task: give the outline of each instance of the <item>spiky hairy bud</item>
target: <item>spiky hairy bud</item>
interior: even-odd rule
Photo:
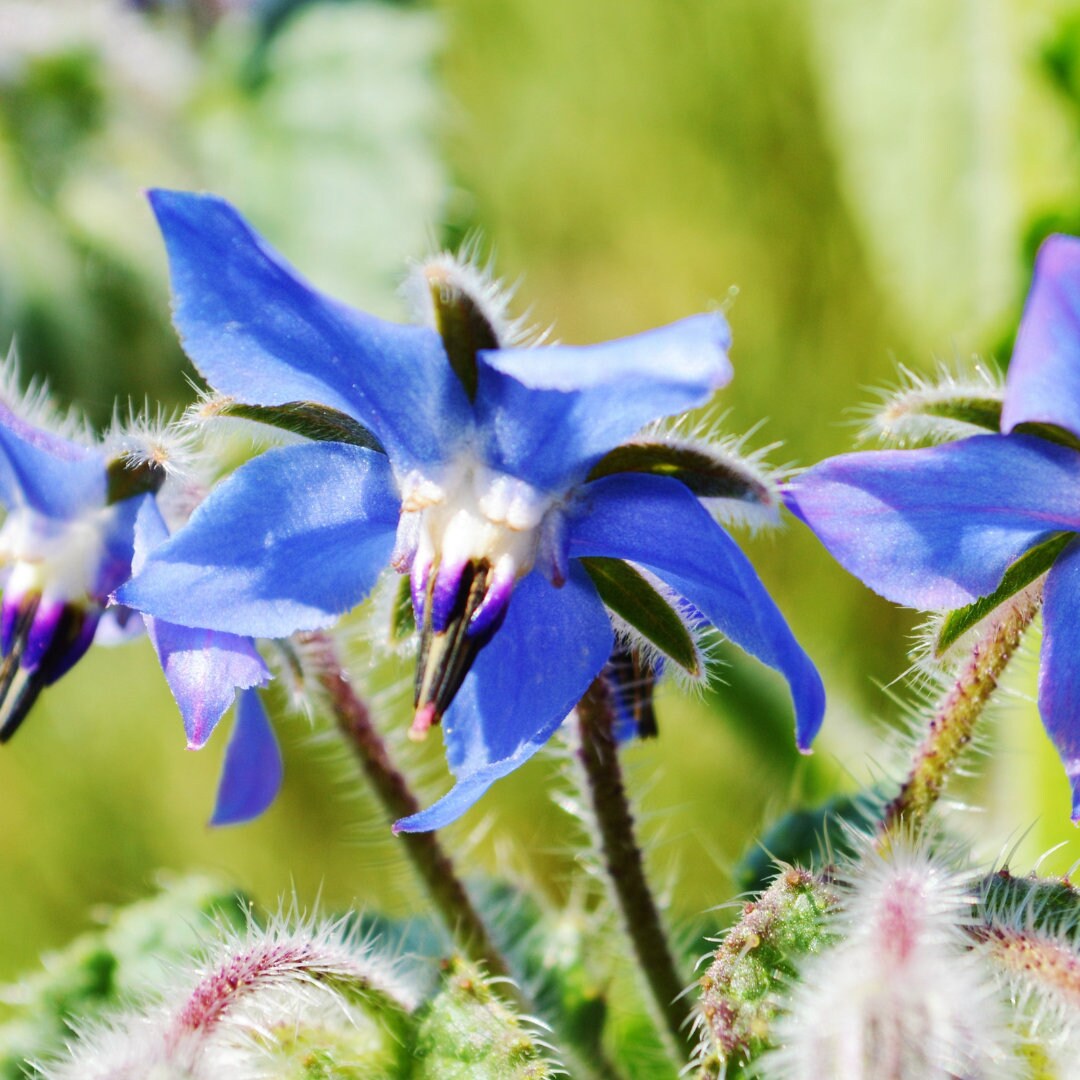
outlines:
[[[1020,1051],[1031,1075],[1048,1079],[1072,1076],[1080,1049],[1080,892],[1066,879],[1049,879],[1033,876],[1015,877],[1003,868],[985,879],[977,911],[978,919],[968,930],[976,949],[1001,976],[1015,1013],[1014,1024],[1022,1040]]]
[[[832,941],[826,915],[837,899],[828,885],[807,871],[788,866],[756,901],[746,903],[740,920],[727,932],[700,982],[701,992],[697,1022],[701,1037],[696,1060],[703,1077],[719,1076],[729,1065],[750,1061],[769,1044],[771,1027],[785,986],[794,977],[799,959],[818,952]]]
[[[86,1033],[66,1059],[40,1068],[47,1080],[137,1080],[148,1076],[200,1080],[220,1077],[313,1080],[321,1076],[397,1076],[408,1044],[416,996],[396,975],[393,964],[376,954],[370,944],[350,936],[343,923],[306,922],[296,929],[281,917],[264,930],[253,926],[208,947],[205,960],[182,988],[162,987],[140,1010],[119,1016],[104,1027]]]
[[[86,1025],[125,1000],[144,993],[163,979],[164,965],[182,962],[199,943],[199,936],[213,921],[239,929],[246,925],[247,903],[241,895],[209,878],[194,876],[167,883],[161,894],[119,910],[104,927],[81,935],[63,950],[46,955],[40,972],[29,974],[0,991],[9,1018],[0,1028],[0,1076],[22,1076],[24,1063],[60,1053],[71,1036],[72,1024]]]
[[[549,1047],[539,1038],[538,1021],[512,1013],[479,969],[460,959],[449,961],[444,970],[441,989],[423,1010],[416,1047],[415,1080],[545,1080],[562,1072],[549,1058]]]
[[[981,1078],[1012,1075],[1011,1037],[992,973],[970,950],[965,928],[972,921],[968,877],[928,850],[896,836],[887,853],[870,847],[844,874],[830,924],[837,943],[802,963],[783,1015],[772,1028],[777,1048],[760,1059],[760,1073],[769,1080],[946,1080],[957,1076]]]

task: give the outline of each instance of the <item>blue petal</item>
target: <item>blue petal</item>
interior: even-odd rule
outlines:
[[[420,832],[440,828],[458,818],[497,780],[519,767],[541,749],[584,694],[608,658],[614,641],[610,621],[587,575],[575,565],[566,584],[557,590],[539,573],[530,574],[516,586],[504,623],[479,656],[444,719],[443,731],[449,765],[458,781],[455,787],[432,807],[395,823],[395,832]]]
[[[797,746],[806,751],[820,728],[824,712],[824,691],[818,672],[794,638],[785,621],[745,556],[682,483],[663,477],[617,474],[587,485],[569,531],[570,556],[600,555],[627,559],[650,568],[741,648],[785,676],[795,705]]]
[[[221,718],[234,701],[237,689],[246,689],[265,683],[271,676],[251,639],[217,631],[190,628],[143,615],[147,630],[183,719],[189,748],[197,749],[203,746]],[[168,539],[168,530],[154,500],[149,497],[140,509],[135,528],[135,567],[141,569],[152,552]]]
[[[1036,542],[1054,532],[1080,530],[1080,456],[1074,451],[1034,437],[986,435],[924,450],[868,452],[835,457],[816,466],[793,482],[787,502],[846,569],[889,600],[923,609],[956,608],[990,592],[998,585],[1007,567]]]
[[[258,694],[253,690],[246,690],[240,695],[234,729],[228,745],[211,824],[220,826],[246,822],[263,813],[271,804],[279,791],[283,775],[283,764],[277,741]]]
[[[1037,257],[1032,284],[1026,303],[1010,364],[1002,420],[1003,431],[1009,431],[1022,422],[1056,423],[1080,437],[1080,239],[1055,234],[1045,241]]]
[[[6,404],[0,402],[0,497],[8,508],[25,505],[47,517],[69,521],[86,508],[104,506],[106,491],[105,460],[100,452],[65,439],[29,424],[14,414]]]
[[[392,550],[399,506],[387,458],[362,448],[334,443],[309,443],[271,450],[247,463],[211,493],[186,526],[150,555],[143,570],[115,594],[120,602],[171,622],[255,636],[282,637],[296,630],[323,627],[359,602],[371,588]]]
[[[1072,796],[1071,816],[1074,822],[1080,823],[1080,666],[1076,663],[1080,652],[1080,540],[1074,540],[1063,551],[1049,572],[1044,589],[1044,626],[1038,694],[1040,712],[1047,732],[1060,756],[1071,786]]]
[[[483,452],[487,462],[546,491],[564,490],[584,475],[596,460],[651,421],[701,405],[732,377],[726,351],[731,341],[726,321],[718,313],[694,317],[629,338],[585,347],[558,346],[481,352],[476,403],[478,429],[485,440]]]
[[[315,290],[260,238],[230,204],[217,197],[159,190],[149,194],[168,249],[174,301],[174,320],[187,353],[214,389],[248,404],[271,405],[307,399],[344,411],[372,429],[393,457],[405,465],[443,461],[469,426],[469,403],[436,333],[428,328],[399,326],[353,310]]]

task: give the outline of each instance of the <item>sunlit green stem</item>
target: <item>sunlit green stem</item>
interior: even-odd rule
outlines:
[[[346,738],[372,788],[391,821],[419,812],[421,806],[402,773],[396,768],[363,700],[357,695],[337,656],[334,644],[327,635],[314,633],[306,636],[308,645],[317,651],[318,679],[328,698],[330,708],[339,729]],[[448,855],[434,832],[400,834],[399,840],[454,942],[467,958],[483,965],[489,975],[508,976],[510,972],[506,961],[495,945],[482,918],[474,906]],[[532,1006],[516,994],[514,1004],[528,1012]]]
[[[901,823],[917,827],[933,806],[956,769],[973,736],[976,725],[998,684],[1000,678],[1020,643],[1024,632],[1038,611],[1042,600],[1041,588],[1036,586],[1017,594],[989,617],[953,684],[934,709],[927,731],[915,749],[910,770],[897,796],[886,808],[883,818],[883,833],[887,835]]]
[[[595,680],[576,710],[579,745],[577,751],[584,775],[584,786],[590,805],[608,881],[636,957],[638,969],[644,977],[658,1016],[662,1019],[670,1052],[680,1066],[684,1064],[690,1030],[691,1005],[684,993],[686,982],[677,968],[655,899],[647,882],[642,854],[635,836],[634,822],[624,785],[614,731],[614,716],[610,692],[602,678]]]

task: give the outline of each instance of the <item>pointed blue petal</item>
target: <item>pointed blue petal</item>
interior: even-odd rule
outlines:
[[[651,569],[737,645],[786,677],[795,706],[797,746],[806,751],[820,727],[824,712],[824,690],[817,671],[798,643],[746,557],[683,484],[664,477],[618,474],[591,483],[583,490],[582,503],[569,527],[569,551],[571,556],[601,555],[627,559]]]
[[[1080,652],[1080,540],[1075,540],[1066,547],[1049,572],[1044,588],[1044,629],[1039,676],[1038,702],[1043,723],[1061,759],[1071,786],[1072,798],[1071,815],[1074,822],[1080,823],[1080,666],[1076,663]]]
[[[1024,421],[1056,424],[1080,437],[1080,239],[1055,234],[1048,238],[1040,249],[1008,372],[1007,386],[1002,416],[1002,429],[1007,432]]]
[[[283,765],[279,747],[271,725],[257,692],[248,689],[240,695],[234,729],[228,745],[211,824],[217,826],[243,823],[257,817],[271,805],[280,788],[283,775]]]
[[[106,492],[105,460],[101,453],[31,425],[15,415],[7,405],[0,401],[0,497],[7,508],[24,505],[47,517],[69,521],[87,507],[104,505]]]
[[[732,377],[726,351],[731,341],[727,323],[719,313],[694,317],[629,338],[585,347],[560,346],[500,350],[480,353],[476,406],[479,432],[485,440],[483,454],[490,464],[547,491],[563,490],[585,475],[595,461],[651,421],[701,405]]]
[[[141,619],[135,613],[135,621],[144,622],[171,691],[181,712],[190,749],[201,748],[234,700],[236,691],[264,684],[272,677],[251,639],[232,634],[177,625],[145,615]],[[141,569],[152,552],[168,539],[167,527],[153,498],[149,496],[140,509],[136,523],[134,568]]]
[[[213,196],[158,190],[149,195],[167,246],[172,280],[174,320],[188,354],[213,388],[246,404],[275,405],[306,399],[344,411],[370,428],[399,463],[407,465],[442,461],[469,426],[469,402],[447,359],[438,335],[431,329],[396,325],[356,311],[314,290],[263,240],[228,202]]]
[[[610,621],[586,573],[572,565],[569,580],[558,590],[537,572],[529,575],[515,588],[504,623],[478,657],[442,723],[448,761],[458,783],[432,807],[395,823],[394,832],[420,832],[440,828],[458,818],[497,780],[516,769],[541,749],[586,691],[609,657],[614,639]]]
[[[922,609],[955,609],[993,591],[1009,565],[1033,544],[1055,532],[1080,530],[1080,454],[1035,437],[986,435],[923,450],[857,453],[828,459],[797,478],[791,486],[787,502],[846,569],[889,600]]]
[[[271,450],[247,463],[211,493],[185,526],[150,555],[143,570],[116,592],[118,601],[170,622],[254,636],[283,637],[296,630],[323,627],[357,604],[371,588],[392,551],[399,506],[387,458],[359,447],[333,443],[309,443]]]

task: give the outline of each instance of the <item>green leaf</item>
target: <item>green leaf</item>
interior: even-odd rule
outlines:
[[[212,404],[212,415],[248,420],[269,425],[312,440],[346,443],[385,453],[382,444],[371,431],[345,413],[313,402],[297,401],[275,406],[258,406],[226,401]]]
[[[616,447],[597,462],[590,472],[588,479],[592,480],[615,473],[634,472],[673,477],[683,483],[699,498],[724,498],[768,504],[772,501],[768,488],[748,471],[739,468],[736,463],[699,447],[665,443],[633,442]]]
[[[1073,533],[1062,533],[1029,550],[1007,569],[1000,585],[993,593],[949,614],[945,619],[935,641],[934,655],[940,657],[964,634],[1004,602],[1029,585],[1048,570],[1063,549],[1073,538]]]
[[[669,657],[695,677],[701,674],[701,666],[692,635],[669,601],[660,594],[641,573],[622,560],[603,557],[587,557],[580,560],[605,604]]]

